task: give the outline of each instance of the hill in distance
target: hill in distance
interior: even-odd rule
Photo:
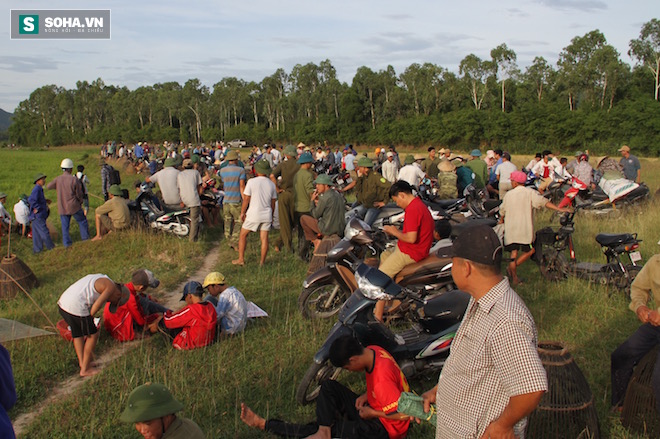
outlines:
[[[11,124],[11,116],[14,114],[5,111],[2,109],[0,109],[0,131],[6,131]]]

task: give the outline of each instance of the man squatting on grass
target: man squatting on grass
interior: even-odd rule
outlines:
[[[341,367],[352,372],[366,372],[366,392],[359,396],[335,380],[322,381],[316,408],[316,422],[302,425],[289,423],[274,419],[267,420],[256,414],[245,404],[241,402],[241,420],[251,427],[267,431],[282,437],[338,438],[359,439],[399,439],[406,436],[410,422],[408,416],[398,413],[398,400],[402,392],[410,391],[405,377],[396,362],[390,354],[379,346],[373,345],[363,348],[357,340],[350,335],[340,337],[331,344],[329,355],[331,363],[336,367]]]
[[[80,377],[95,375],[99,371],[92,366],[93,351],[98,340],[99,333],[94,321],[94,315],[103,308],[106,302],[110,302],[110,312],[116,312],[117,307],[124,304],[128,301],[130,294],[126,287],[116,283],[104,274],[90,274],[77,281],[62,293],[58,301],[58,310],[71,329],[74,348],[80,365]]]
[[[437,413],[436,438],[524,438],[527,416],[535,409],[548,386],[546,374],[537,352],[537,331],[531,314],[522,300],[510,286],[508,280],[501,275],[502,245],[492,228],[482,225],[472,227],[462,232],[453,242],[452,276],[457,288],[472,295],[461,324],[452,343],[451,351],[436,386],[423,394],[425,412],[435,401]]]

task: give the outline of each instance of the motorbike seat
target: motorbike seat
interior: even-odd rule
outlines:
[[[405,266],[395,277],[395,282],[399,283],[407,277],[416,274],[420,275],[429,273],[438,272],[444,267],[451,262],[451,258],[441,258],[435,255],[429,255],[428,257],[416,263]]]
[[[433,200],[433,203],[442,208],[442,209],[446,209],[455,206],[456,204],[460,204],[464,199],[461,198],[457,199],[437,199],[437,198]]]
[[[630,242],[637,241],[634,235],[627,233],[622,234],[598,234],[595,239],[602,246],[611,247]]]
[[[423,308],[425,318],[446,320],[448,319],[460,321],[467,307],[470,298],[469,294],[459,290],[449,290],[449,291],[429,299]]]
[[[481,225],[486,225],[490,227],[494,227],[498,222],[498,220],[492,217],[485,218],[477,218],[469,219],[461,223],[451,225],[452,229],[451,234],[454,237],[458,236],[461,232],[469,228]]]
[[[488,200],[484,201],[484,208],[488,211],[489,211],[501,205],[502,201],[503,200]]]

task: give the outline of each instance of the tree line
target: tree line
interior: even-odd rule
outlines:
[[[660,20],[653,19],[643,25],[638,38],[630,41],[628,53],[636,63],[632,67],[622,61],[618,52],[598,29],[576,37],[560,52],[556,66],[539,56],[524,70],[518,67],[516,52],[505,44],[493,48],[487,60],[470,53],[460,62],[458,74],[430,62],[412,64],[398,75],[392,66],[377,71],[365,66],[358,68],[350,84],[339,81],[330,60],[294,66],[288,73],[281,69],[257,82],[227,76],[210,88],[191,78],[182,85],[177,82],[166,82],[134,89],[105,84],[101,78],[92,82],[78,81],[74,90],[48,84],[38,88],[16,108],[9,131],[10,141],[20,145],[58,145],[76,143],[100,143],[112,139],[131,142],[139,140],[199,142],[238,138],[261,142],[303,141],[309,144],[340,143],[427,145],[434,144],[468,148],[479,145],[504,146],[515,152],[533,152],[543,147],[564,148],[594,147],[607,150],[626,142],[647,155],[660,154]]]

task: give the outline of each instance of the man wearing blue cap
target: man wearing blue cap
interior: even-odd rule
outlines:
[[[195,281],[190,281],[185,285],[181,301],[185,301],[186,306],[176,313],[168,311],[160,318],[156,320],[149,326],[152,333],[159,330],[173,340],[172,344],[175,349],[184,350],[189,350],[210,345],[215,337],[217,322],[217,315],[214,305],[203,300],[204,289],[200,283]]]

